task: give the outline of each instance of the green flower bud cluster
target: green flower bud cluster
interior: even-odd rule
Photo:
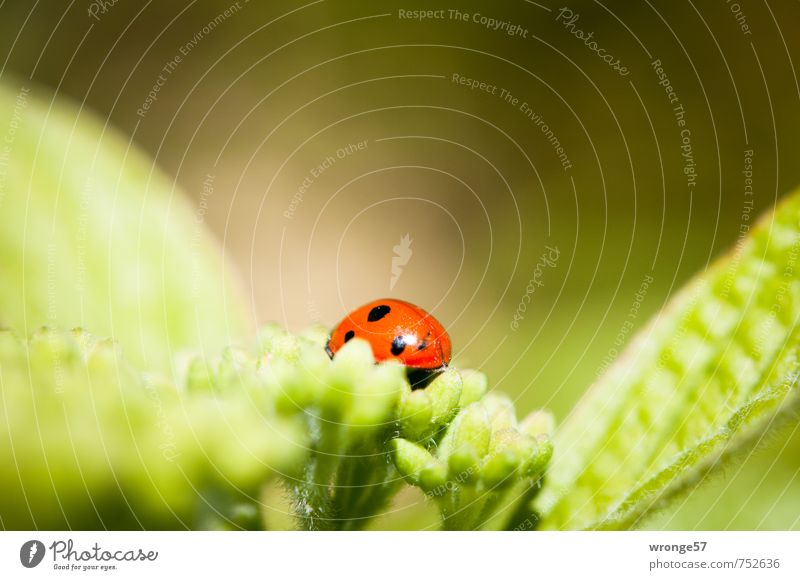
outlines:
[[[234,527],[259,525],[251,507],[262,482],[274,471],[284,471],[302,457],[306,437],[297,419],[275,411],[264,381],[259,382],[251,359],[228,351],[213,364],[192,363],[183,388],[155,376],[141,375],[125,362],[115,342],[97,341],[81,330],[65,332],[42,329],[25,342],[9,331],[0,331],[0,485],[0,511],[5,529],[49,528],[54,529]]]
[[[395,463],[400,473],[438,504],[445,529],[499,529],[510,528],[533,529],[536,517],[529,509],[530,502],[541,486],[541,481],[553,451],[551,439],[554,422],[551,414],[541,411],[534,412],[519,423],[516,418],[513,402],[505,395],[491,394],[481,397],[486,388],[486,378],[478,372],[470,371],[462,375],[461,408],[439,439],[413,440],[402,437],[391,441]],[[416,429],[410,432],[419,434]]]
[[[478,501],[498,506],[511,497],[515,484],[524,481],[527,488],[541,476],[550,454],[549,427],[529,421],[517,426],[512,403],[501,396],[484,397],[488,389],[486,377],[477,371],[448,369],[434,376],[423,389],[412,389],[405,367],[392,363],[375,364],[369,343],[356,338],[345,344],[331,362],[324,353],[325,331],[313,330],[297,338],[276,327],[267,327],[261,336],[262,353],[279,408],[302,409],[310,437],[308,456],[301,469],[285,475],[300,525],[306,529],[360,529],[381,512],[404,480],[427,490],[445,489],[451,474],[470,472],[469,487],[476,496],[486,495]],[[442,503],[449,528],[466,522],[455,493],[443,492],[449,502]],[[438,448],[436,458],[429,450]]]

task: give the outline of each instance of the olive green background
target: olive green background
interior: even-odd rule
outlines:
[[[0,53],[3,79],[41,94],[53,92],[91,110],[128,136],[182,186],[242,274],[254,322],[276,320],[295,330],[317,321],[330,325],[351,308],[385,294],[413,301],[434,312],[450,331],[457,364],[482,368],[496,387],[517,396],[519,409],[547,406],[562,420],[608,359],[683,282],[734,243],[752,218],[800,182],[796,153],[800,130],[800,91],[793,63],[800,55],[800,4],[784,2],[502,2],[415,3],[395,2],[139,2],[119,0],[92,18],[89,2],[6,2],[0,5]],[[788,432],[650,524],[653,529],[800,529],[800,435]],[[651,63],[659,59],[683,107],[697,175],[695,187],[687,186],[680,128]],[[574,24],[630,70],[622,77],[556,19],[562,6],[580,16]],[[572,167],[565,170],[546,134],[520,110],[523,101],[543,119],[566,152]],[[413,239],[410,258],[391,289],[393,248],[406,233]],[[455,74],[509,91],[519,102],[453,82]],[[400,17],[400,10],[443,9],[445,17],[420,21]],[[744,150],[753,150],[753,196],[745,196]],[[475,14],[518,26],[524,35],[486,28]],[[555,265],[536,268],[547,246],[559,249]],[[511,323],[528,287],[518,330]],[[337,155],[340,149],[363,142],[362,149]],[[158,82],[157,98],[140,113]],[[451,8],[467,14],[467,21],[451,17]],[[644,294],[636,294],[648,276],[653,278]]]

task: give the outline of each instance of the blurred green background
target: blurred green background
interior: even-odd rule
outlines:
[[[295,331],[316,322],[332,325],[351,308],[385,294],[407,299],[432,311],[451,332],[457,363],[487,371],[494,386],[516,396],[518,408],[548,407],[562,420],[609,359],[682,283],[737,241],[743,226],[800,182],[796,153],[800,131],[800,91],[793,62],[800,54],[798,3],[584,2],[460,2],[456,4],[342,1],[294,2],[118,2],[6,2],[0,5],[0,51],[3,81],[12,87],[28,86],[35,96],[55,94],[97,113],[153,158],[190,195],[194,210],[214,231],[243,278],[255,324],[275,319]],[[669,512],[649,522],[651,528],[800,529],[800,434],[786,433]],[[688,184],[682,136],[673,108],[683,106],[696,179]],[[393,280],[395,248],[406,234],[411,238],[410,255]],[[614,56],[630,72],[622,76],[593,51],[594,46]],[[745,193],[745,154],[752,150],[752,196]],[[652,63],[658,59],[675,93],[673,104]],[[406,15],[420,9],[440,11],[423,21]],[[539,262],[550,247],[559,249],[552,265]]]

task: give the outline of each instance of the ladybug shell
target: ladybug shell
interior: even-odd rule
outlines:
[[[357,337],[367,340],[370,344],[376,361],[391,360],[398,360],[411,369],[435,370],[441,369],[449,363],[451,356],[451,344],[449,336],[441,324],[431,315],[422,309],[408,302],[392,299],[381,299],[366,304],[354,310],[333,329],[326,349],[331,358],[348,340]]]

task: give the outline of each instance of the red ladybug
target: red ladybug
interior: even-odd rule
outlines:
[[[331,357],[348,341],[355,337],[363,338],[370,343],[376,362],[391,359],[398,360],[411,370],[436,371],[444,369],[451,360],[451,341],[443,326],[431,315],[419,307],[404,301],[393,299],[381,299],[366,304],[354,310],[334,328],[325,349]]]

